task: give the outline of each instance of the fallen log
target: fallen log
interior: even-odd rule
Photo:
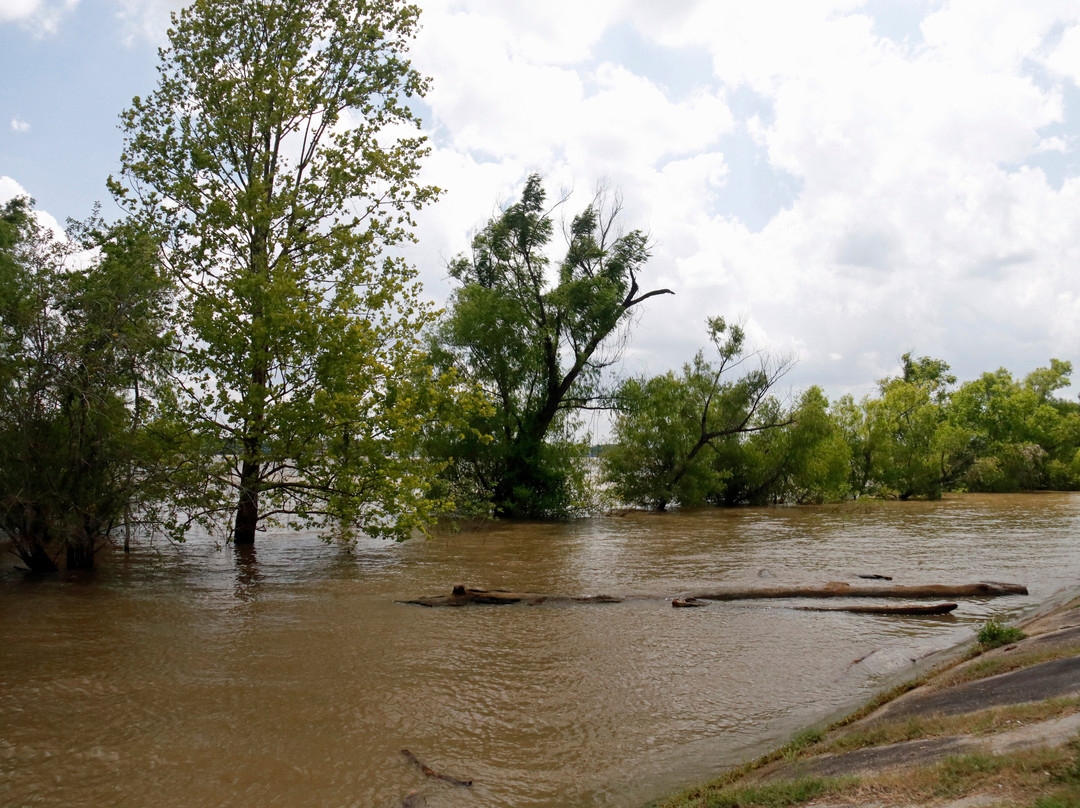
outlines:
[[[622,602],[624,598],[605,595],[581,596],[569,596],[495,590],[472,589],[461,585],[456,585],[449,596],[428,596],[400,602],[430,607],[456,607],[476,604],[491,605],[504,605],[522,603],[529,605],[538,605],[544,603],[572,602],[577,603],[615,603]]]
[[[426,776],[464,787],[471,787],[473,784],[472,780],[463,780],[435,771],[426,765],[412,752],[408,749],[402,749],[401,752],[407,759],[418,767]]]
[[[853,586],[845,582],[830,582],[821,585],[739,588],[696,593],[685,596],[703,600],[731,601],[735,600],[794,598],[823,598],[846,597],[925,599],[938,598],[989,597],[1029,594],[1024,585],[995,582],[981,582],[970,584],[938,585],[901,585]]]
[[[924,604],[871,605],[815,606],[795,607],[800,610],[820,612],[824,611],[847,612],[861,614],[901,615],[915,616],[920,615],[943,615],[951,612],[958,608],[958,603],[950,603]]]
[[[932,599],[974,597],[995,597],[1009,595],[1027,595],[1027,587],[1017,584],[993,582],[947,585],[899,585],[853,586],[845,582],[830,582],[823,585],[736,588],[682,595],[676,599],[682,602],[675,607],[703,605],[692,601],[721,601],[794,598],[883,598]],[[545,603],[620,603],[626,598],[609,595],[572,596],[510,591],[498,589],[489,590],[468,588],[463,585],[455,585],[450,595],[428,596],[398,602],[429,607],[457,607],[471,605],[505,605],[514,604],[537,605]]]

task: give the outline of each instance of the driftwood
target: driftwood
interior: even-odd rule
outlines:
[[[981,582],[970,584],[938,585],[901,585],[853,586],[844,582],[830,582],[822,585],[774,587],[736,588],[694,594],[689,596],[697,599],[726,601],[733,600],[793,598],[863,597],[920,599],[927,598],[991,597],[1029,594],[1024,585],[994,582]]]
[[[862,662],[877,652],[878,649],[874,649],[868,653],[852,661],[848,666],[849,668],[853,666]]]
[[[859,574],[855,576],[861,579],[874,580],[879,580],[890,581],[894,579],[890,576],[878,574]]]
[[[402,749],[401,752],[407,759],[418,767],[426,776],[444,781],[456,785],[464,787],[471,787],[473,784],[472,780],[463,780],[435,771],[423,763],[414,753],[407,749]]]
[[[401,602],[408,604],[420,605],[430,607],[454,607],[474,604],[499,605],[522,603],[529,605],[537,605],[543,603],[571,602],[578,603],[615,603],[622,602],[623,598],[603,595],[573,597],[569,596],[494,590],[470,589],[462,585],[456,585],[449,596],[429,596]]]
[[[936,604],[865,605],[819,606],[797,607],[798,610],[813,611],[833,611],[863,614],[901,615],[915,616],[920,615],[943,615],[951,612],[958,608],[958,603],[938,603]]]
[[[991,582],[945,585],[899,585],[889,584],[853,586],[844,582],[832,582],[822,585],[734,588],[683,595],[671,601],[675,607],[704,605],[695,601],[731,601],[735,600],[845,597],[875,598],[934,599],[972,597],[992,597],[1029,594],[1027,588],[1018,584]],[[517,604],[536,605],[544,603],[621,603],[625,598],[610,595],[574,596],[495,590],[473,589],[457,584],[450,595],[419,597],[402,603],[433,607],[456,607],[470,605],[500,605]],[[864,607],[868,610],[883,607]]]
[[[703,607],[709,605],[704,601],[693,598],[672,598],[672,606],[675,608],[680,608]]]

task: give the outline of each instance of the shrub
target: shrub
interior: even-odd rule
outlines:
[[[1025,638],[1026,634],[1019,628],[1007,625],[992,617],[981,627],[977,635],[977,640],[984,650],[992,649],[1018,641]]]

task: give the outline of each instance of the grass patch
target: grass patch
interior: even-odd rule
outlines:
[[[855,788],[858,784],[857,778],[836,778],[806,777],[795,780],[780,781],[741,787],[715,787],[711,784],[702,788],[686,792],[660,804],[658,808],[782,808],[799,805],[824,795],[836,795]]]
[[[976,788],[979,784],[990,779],[990,775],[999,775],[1008,764],[1006,759],[987,754],[971,754],[947,758],[931,769],[931,773],[938,781],[932,786],[935,796],[954,797]]]
[[[1080,697],[1069,697],[1028,704],[1004,706],[974,713],[952,716],[915,717],[903,720],[881,722],[840,736],[806,750],[808,754],[842,753],[869,747],[885,745],[918,739],[965,734],[979,736],[1012,730],[1020,726],[1080,712]]]
[[[991,618],[981,627],[977,635],[977,641],[983,648],[987,650],[1010,644],[1023,639],[1027,636],[1022,630],[1016,627],[1007,625],[997,619]]]
[[[1054,772],[1050,776],[1052,785],[1048,793],[1038,798],[1032,808],[1077,808],[1080,804],[1080,741],[1074,741],[1071,746],[1074,756],[1070,765],[1062,770]]]
[[[894,687],[887,691],[881,693],[853,712],[830,725],[827,729],[831,730],[851,724],[869,715],[885,704],[927,683],[933,674],[928,673]]]
[[[988,656],[959,666],[940,676],[934,683],[935,690],[969,682],[1058,659],[1080,655],[1080,645],[1072,645],[1053,647],[1034,650]]]
[[[1040,749],[1002,756],[975,754],[950,757],[937,763],[891,770],[862,777],[812,777],[751,784],[735,782],[713,783],[684,792],[666,801],[654,804],[655,808],[782,808],[799,805],[820,798],[838,798],[860,804],[917,805],[979,793],[989,793],[1007,804],[1037,808],[1078,808],[1080,804],[1080,759],[1075,741],[1071,748]]]
[[[789,760],[797,758],[808,749],[822,742],[825,737],[825,731],[820,729],[807,729],[796,734],[788,744],[781,749],[784,758]]]
[[[1076,765],[1076,750],[1058,748],[1054,749],[1040,749],[1004,756],[977,754],[952,757],[935,764],[894,770],[866,777],[848,795],[864,804],[903,805],[918,805],[975,794],[992,794],[999,804],[1052,808],[1080,806],[1080,786],[1064,780]]]

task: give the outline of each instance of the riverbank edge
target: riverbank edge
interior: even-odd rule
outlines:
[[[898,805],[908,808],[931,806],[958,808],[998,805],[1059,805],[1053,798],[1043,803],[1045,789],[1004,793],[999,784],[998,793],[986,793],[986,778],[973,778],[968,788],[953,786],[946,796],[889,801],[888,788],[873,785],[905,777],[914,782],[942,760],[954,760],[948,754],[923,756],[909,766],[895,764],[861,766],[854,775],[837,778],[815,776],[815,763],[839,756],[820,752],[836,746],[838,739],[882,724],[882,715],[900,700],[917,699],[927,693],[947,691],[950,678],[963,677],[963,669],[975,663],[989,664],[996,657],[1016,652],[1054,632],[1073,628],[1080,633],[1080,586],[1065,588],[1023,611],[1009,624],[1024,631],[1027,639],[996,649],[983,649],[974,637],[922,657],[911,666],[887,680],[877,694],[863,703],[845,706],[795,733],[787,743],[732,768],[716,778],[647,803],[645,808],[720,808],[762,806],[817,806],[821,808]],[[1052,759],[1039,759],[1037,766],[1049,782],[1073,779],[1080,799],[1080,736],[1073,730],[1069,749],[1057,757],[1069,768],[1056,773]],[[948,736],[961,742],[955,748],[966,751],[981,749],[979,740],[990,736],[982,733],[964,733]],[[1067,745],[1060,737],[1050,744],[1026,743],[1024,753]],[[872,743],[859,747],[872,753],[888,751],[899,744]],[[982,716],[994,712],[992,705],[977,705],[964,716]],[[1027,705],[1043,705],[1055,712],[1057,701],[1049,698],[1016,703]],[[1064,658],[1080,659],[1080,640],[1075,648],[1067,648]],[[1039,662],[1032,661],[1008,669],[1016,672],[1034,668]],[[997,763],[1009,762],[1008,754],[1001,754]],[[1080,694],[1080,677],[1076,678],[1074,689]],[[863,793],[869,789],[875,795],[870,799]],[[1080,698],[1074,708],[1080,715]],[[1080,805],[1071,801],[1059,804]]]

